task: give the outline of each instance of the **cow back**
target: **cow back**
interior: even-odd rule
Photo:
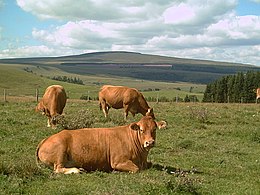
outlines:
[[[42,99],[43,103],[43,104],[49,111],[51,116],[58,114],[62,114],[64,108],[66,104],[67,98],[66,93],[63,87],[59,85],[51,85],[53,86],[49,86],[45,91],[45,93]]]

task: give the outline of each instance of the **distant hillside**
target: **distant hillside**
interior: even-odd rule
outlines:
[[[221,62],[204,60],[199,60],[178,58],[144,54],[131,52],[123,52],[119,51],[117,52],[104,52],[88,53],[79,55],[55,57],[26,58],[8,59],[4,59],[0,60],[0,63],[13,64],[33,65],[45,68],[49,66],[53,66],[67,72],[84,75],[104,75],[113,77],[116,76],[120,76],[147,80],[173,82],[184,82],[201,83],[205,84],[213,81],[222,76],[229,74],[236,74],[237,72],[256,71],[260,71],[260,67],[249,65],[234,63]]]
[[[50,85],[55,84],[59,84],[64,86],[65,87],[69,97],[71,98],[75,98],[79,99],[83,92],[87,90],[90,90],[94,92],[95,89],[90,86],[77,85],[65,82],[57,81],[49,79],[45,77],[41,77],[32,73],[23,70],[13,66],[5,65],[0,64],[0,97],[3,95],[3,89],[5,89],[7,94],[7,96],[35,96],[36,90],[37,88],[39,91],[40,98],[43,94],[45,89]],[[1,102],[2,98],[0,98],[0,102]],[[95,95],[90,94],[93,96]]]

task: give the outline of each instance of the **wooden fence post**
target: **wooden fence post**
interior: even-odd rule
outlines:
[[[36,90],[36,102],[38,102],[39,98],[39,92],[37,88]]]
[[[6,99],[6,90],[4,88],[4,102],[8,101]]]

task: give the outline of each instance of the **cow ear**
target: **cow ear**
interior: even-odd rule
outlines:
[[[136,123],[132,123],[130,126],[131,129],[134,130],[139,131],[140,130],[140,126]]]
[[[159,121],[161,122],[156,122],[157,126],[159,129],[163,129],[167,127],[167,122],[165,121]]]

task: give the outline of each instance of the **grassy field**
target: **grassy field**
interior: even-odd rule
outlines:
[[[260,159],[260,132],[259,128],[260,122],[260,105],[250,104],[226,104],[160,103],[148,103],[154,108],[157,120],[165,120],[169,123],[167,129],[157,131],[156,146],[150,151],[149,159],[153,164],[152,168],[135,174],[117,172],[107,173],[97,171],[76,175],[68,175],[54,174],[48,169],[39,169],[36,165],[34,156],[37,145],[42,139],[63,129],[63,127],[74,128],[86,126],[97,127],[107,127],[121,125],[139,120],[142,116],[138,115],[134,118],[130,116],[127,122],[123,122],[123,110],[110,110],[111,120],[105,120],[97,102],[89,101],[69,100],[64,110],[65,116],[61,119],[62,124],[55,130],[46,127],[47,119],[34,111],[36,103],[27,99],[20,101],[14,99],[6,103],[0,101],[0,194],[119,194],[240,194],[260,194],[260,179],[259,175]]]
[[[110,77],[102,75],[80,75],[67,73],[63,71],[53,67],[48,67],[48,69],[40,67],[20,64],[14,65],[0,64],[0,99],[3,99],[3,91],[5,88],[7,96],[35,96],[36,90],[38,88],[41,97],[48,85],[57,84],[63,85],[65,89],[69,98],[75,99],[79,99],[82,95],[86,96],[89,95],[92,99],[97,98],[100,87],[105,84],[118,85],[122,85],[136,88],[140,90],[155,89],[160,89],[160,91],[156,93],[154,92],[144,92],[144,95],[147,96],[156,97],[157,95],[166,97],[170,98],[178,96],[183,98],[187,95],[197,95],[200,100],[201,100],[205,89],[205,85],[199,84],[185,83],[181,82],[177,83],[157,82],[153,81],[141,80],[131,78],[121,77]],[[79,78],[83,81],[85,85],[77,85],[69,83],[52,80],[46,77],[52,77],[54,76],[65,76],[75,78],[73,77]],[[24,71],[25,68],[30,70],[34,73]],[[189,91],[192,87],[192,92]]]

